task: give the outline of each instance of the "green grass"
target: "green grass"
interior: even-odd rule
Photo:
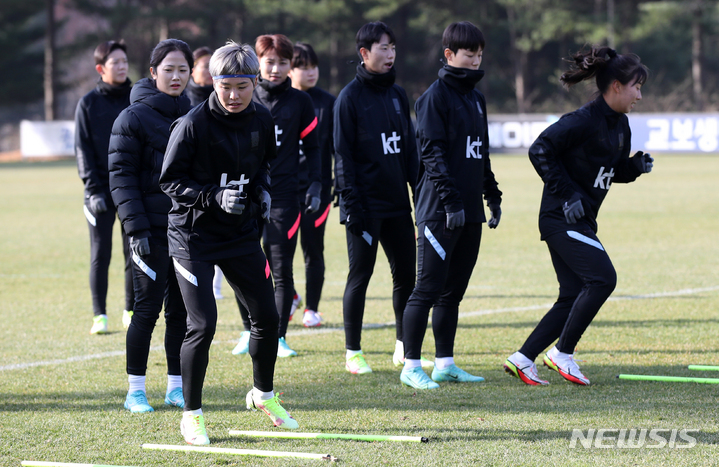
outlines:
[[[551,381],[550,387],[528,387],[502,373],[501,363],[520,345],[556,296],[557,286],[547,251],[536,228],[541,183],[525,157],[494,156],[493,167],[504,193],[502,222],[496,231],[485,230],[479,259],[462,307],[455,354],[458,365],[487,379],[478,385],[443,385],[438,391],[420,392],[402,386],[391,362],[395,329],[387,326],[363,331],[363,347],[375,372],[359,378],[345,373],[341,301],[347,269],[346,251],[336,209],[332,211],[327,232],[327,278],[321,306],[326,325],[323,332],[303,329],[297,318],[291,323],[287,341],[301,354],[297,358],[277,361],[275,387],[305,432],[398,434],[430,437],[429,444],[367,443],[350,441],[241,439],[228,437],[228,429],[272,430],[266,415],[244,411],[244,395],[253,381],[249,358],[230,355],[242,325],[233,300],[223,300],[204,393],[207,427],[213,446],[332,454],[347,466],[541,465],[716,465],[719,454],[718,387],[713,385],[617,381],[617,373],[719,377],[686,370],[688,364],[719,364],[719,284],[717,244],[719,228],[719,156],[657,156],[654,172],[630,185],[614,185],[601,211],[599,236],[615,263],[619,279],[617,289],[580,342],[577,355],[593,386],[573,386],[542,368],[539,373]],[[91,309],[88,281],[89,241],[82,209],[82,186],[72,162],[66,162],[0,165],[0,300],[3,321],[0,330],[0,466],[19,466],[22,459],[84,463],[145,466],[321,465],[321,461],[237,457],[221,455],[142,451],[141,443],[184,444],[179,432],[180,412],[163,406],[166,367],[161,349],[164,324],[158,322],[148,368],[148,395],[157,412],[150,415],[132,415],[122,408],[127,388],[120,317],[123,304],[121,253],[117,226],[108,300],[111,335],[90,337]],[[573,429],[630,428],[696,429],[697,445],[690,449],[569,449]],[[368,295],[365,323],[392,322],[390,281],[386,259],[380,254]],[[300,292],[305,282],[299,253],[294,264]],[[431,356],[434,350],[431,330],[425,340],[425,355]],[[14,369],[7,367],[46,361],[43,365]],[[669,293],[653,299],[635,295]],[[525,311],[501,311],[525,306]],[[692,289],[682,296],[670,293]]]

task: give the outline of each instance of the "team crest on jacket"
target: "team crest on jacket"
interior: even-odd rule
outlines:
[[[478,136],[476,141],[471,141],[471,137],[467,135],[466,158],[482,159],[482,155],[480,149],[482,146],[482,142]]]

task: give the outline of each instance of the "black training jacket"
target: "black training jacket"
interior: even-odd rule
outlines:
[[[75,116],[75,151],[79,175],[84,184],[86,198],[96,194],[101,194],[105,196],[107,201],[111,201],[110,196],[108,166],[108,148],[113,124],[120,112],[130,105],[131,82],[128,78],[123,85],[112,85],[99,80],[95,88],[80,99],[77,105]]]
[[[333,109],[336,98],[331,94],[314,86],[305,92],[311,96],[318,123],[315,132],[317,135],[321,165],[321,179],[322,187],[321,198],[323,203],[331,201],[332,179],[332,166],[334,155],[334,147],[332,131],[333,121]],[[304,193],[309,188],[309,183],[307,161],[303,151],[300,152],[300,200],[304,203]]]
[[[335,103],[334,116],[335,172],[337,187],[340,192],[340,221],[345,222],[347,214],[362,213],[369,218],[388,218],[410,213],[411,209],[407,186],[408,182],[413,190],[416,184],[419,162],[414,131],[407,97],[404,89],[395,84],[395,69],[383,74],[374,74],[366,71],[363,65],[358,65],[356,77],[340,93]]]
[[[416,102],[415,107],[417,118],[417,140],[421,161],[415,206],[417,223],[433,220],[444,220],[447,212],[457,212],[464,208],[466,223],[481,223],[486,221],[482,199],[483,195],[489,204],[500,205],[502,194],[491,170],[485,97],[474,87],[484,75],[484,71],[457,68],[446,65],[439,72],[439,77]]]
[[[207,99],[214,89],[212,85],[201,86],[195,83],[191,76],[190,78],[185,91],[188,96],[190,100],[191,106],[194,107],[200,104]]]
[[[146,78],[137,82],[132,90],[130,98],[132,104],[120,114],[113,125],[109,149],[110,192],[127,235],[143,237],[151,235],[157,239],[166,238],[167,218],[171,205],[170,198],[160,189],[159,180],[165,151],[169,138],[171,124],[190,110],[190,100],[184,95],[173,97],[157,89],[153,79]]]
[[[258,85],[253,92],[253,100],[269,109],[274,121],[277,150],[277,157],[272,163],[270,172],[272,188],[272,207],[288,207],[297,205],[299,186],[299,178],[300,140],[302,140],[302,149],[307,160],[309,182],[321,182],[321,167],[316,127],[318,123],[311,97],[306,93],[292,88],[290,78],[277,85],[258,77]]]
[[[539,217],[539,226],[542,239],[568,228],[562,207],[576,192],[581,198],[586,215],[571,225],[573,230],[587,228],[597,233],[597,215],[601,205],[613,182],[626,183],[634,181],[640,174],[639,169],[629,161],[631,134],[627,115],[612,110],[601,96],[575,111],[567,114],[540,134],[529,150],[529,158],[544,184]]]
[[[214,92],[207,100],[193,109],[173,126],[162,170],[160,184],[165,193],[172,199],[168,231],[170,255],[182,259],[208,261],[254,253],[260,249],[257,220],[257,205],[249,200],[256,200],[256,190],[261,187],[270,193],[269,167],[276,154],[274,123],[268,109],[253,102],[242,112],[234,114],[225,111]],[[229,185],[240,186],[248,195],[248,206],[241,216],[228,213],[221,208],[221,188]]]

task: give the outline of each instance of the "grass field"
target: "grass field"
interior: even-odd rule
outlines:
[[[395,330],[390,325],[364,330],[362,346],[375,373],[359,377],[345,373],[341,302],[347,268],[343,231],[333,210],[327,231],[327,275],[321,307],[326,325],[320,330],[304,330],[296,318],[290,325],[288,343],[300,353],[297,358],[277,360],[276,389],[304,431],[427,436],[429,444],[367,443],[350,441],[241,439],[228,436],[228,429],[272,430],[268,417],[244,410],[244,396],[252,381],[250,358],[230,355],[242,325],[232,299],[219,301],[220,317],[204,392],[204,410],[212,446],[331,454],[346,466],[541,465],[717,465],[719,456],[719,385],[622,381],[615,378],[618,373],[718,377],[686,370],[689,364],[719,364],[719,156],[657,156],[654,172],[629,185],[614,185],[601,211],[599,236],[616,265],[619,286],[578,345],[577,358],[593,386],[577,387],[542,368],[538,371],[552,383],[546,387],[528,387],[504,374],[501,364],[519,346],[555,298],[557,287],[547,251],[536,228],[541,184],[526,157],[494,156],[492,165],[504,194],[502,222],[496,231],[485,230],[479,260],[462,306],[455,356],[458,365],[487,379],[477,385],[444,385],[437,391],[421,392],[402,386],[391,360]],[[148,397],[156,413],[136,416],[122,408],[127,388],[121,315],[123,290],[118,227],[108,297],[111,335],[90,337],[91,309],[88,281],[89,241],[82,209],[82,186],[72,162],[0,164],[0,301],[3,325],[0,329],[0,466],[18,466],[24,460],[143,466],[321,465],[325,461],[235,457],[226,455],[142,451],[141,443],[184,444],[179,431],[180,411],[163,406],[166,367],[161,349],[164,324],[158,323],[148,368]],[[614,449],[570,447],[572,429],[692,429],[697,444],[689,449],[666,448]],[[368,295],[365,324],[391,323],[391,283],[385,258],[380,255]],[[304,282],[299,253],[294,267],[300,292]],[[424,355],[431,356],[434,350],[432,334],[427,332]]]

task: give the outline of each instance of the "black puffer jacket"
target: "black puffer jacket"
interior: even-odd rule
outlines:
[[[131,236],[146,237],[151,235],[159,241],[165,241],[168,222],[168,214],[172,205],[170,198],[160,189],[159,180],[165,152],[169,138],[171,124],[190,110],[190,101],[184,94],[178,97],[173,97],[158,90],[153,80],[145,78],[137,82],[133,88],[130,97],[131,105],[120,114],[113,125],[109,148],[109,173],[111,194],[126,233]]]
[[[123,85],[112,85],[99,80],[96,88],[81,98],[77,105],[75,117],[75,150],[79,175],[84,184],[86,198],[99,193],[104,196],[110,201],[110,195],[108,169],[108,145],[114,121],[121,112],[130,105],[131,82],[128,78]]]

